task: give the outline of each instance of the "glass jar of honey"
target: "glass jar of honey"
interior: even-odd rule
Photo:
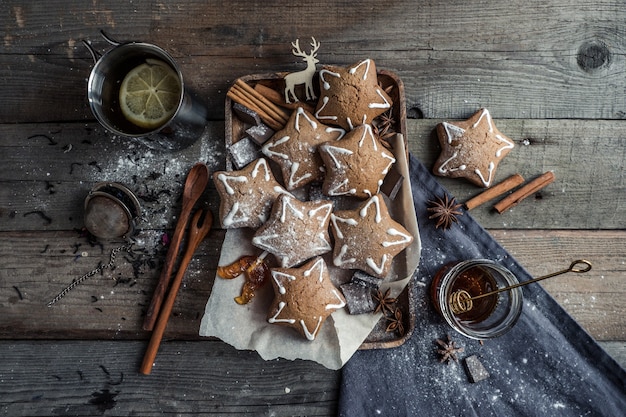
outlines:
[[[439,270],[430,286],[431,298],[436,309],[453,329],[466,336],[475,339],[486,339],[500,336],[512,328],[521,314],[523,302],[521,287],[515,288],[495,294],[485,295],[500,288],[518,284],[517,277],[507,269],[491,260],[478,259],[462,261],[446,265]]]

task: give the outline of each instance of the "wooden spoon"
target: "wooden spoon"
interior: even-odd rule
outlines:
[[[187,248],[184,254],[179,268],[166,299],[160,312],[141,366],[140,372],[145,375],[150,374],[155,359],[175,301],[178,292],[185,272],[187,267],[199,245],[209,232],[211,228],[213,218],[210,209],[206,214],[202,221],[203,210],[198,210],[194,216],[190,226],[188,242]]]
[[[161,274],[143,323],[143,330],[152,330],[155,322],[158,316],[158,312],[171,279],[171,274],[178,254],[181,241],[191,212],[195,204],[204,191],[209,181],[209,172],[207,166],[203,163],[197,163],[190,169],[184,186],[183,195],[182,209],[172,237]]]

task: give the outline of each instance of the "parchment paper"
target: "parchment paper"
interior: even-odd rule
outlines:
[[[240,276],[230,281],[216,276],[199,330],[200,336],[214,336],[238,349],[256,350],[263,359],[268,360],[277,358],[313,360],[330,369],[339,369],[346,363],[367,337],[382,315],[369,313],[358,315],[350,315],[345,308],[334,312],[326,321],[314,341],[307,341],[292,329],[268,323],[266,318],[273,296],[273,290],[270,282],[257,292],[255,298],[245,306],[235,304],[234,298],[239,295],[246,278]],[[402,135],[397,135],[390,140],[396,160],[393,169],[399,170],[404,179],[401,189],[393,202],[387,202],[391,216],[402,224],[414,237],[413,243],[394,258],[392,270],[381,286],[383,290],[390,288],[392,296],[397,296],[406,286],[417,268],[420,257],[421,245],[413,201],[406,151]],[[222,246],[219,265],[227,265],[245,255],[260,254],[261,250],[250,244],[254,231],[247,229],[228,229]],[[339,269],[333,266],[331,253],[324,256],[333,281],[336,286],[349,281],[353,271]],[[339,201],[335,204],[355,204],[351,201]]]

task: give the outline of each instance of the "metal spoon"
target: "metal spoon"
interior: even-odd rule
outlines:
[[[485,297],[513,289],[549,278],[564,274],[569,272],[582,273],[588,272],[592,268],[592,264],[586,260],[577,260],[572,262],[568,268],[537,278],[520,283],[505,287],[472,297],[470,295],[466,290],[458,290],[451,294],[449,298],[450,308],[454,314],[461,314],[470,311],[473,306],[473,301]],[[578,266],[579,264],[584,266]]]
[[[204,191],[209,181],[209,172],[207,166],[203,163],[197,163],[190,169],[184,186],[182,208],[178,221],[176,225],[161,274],[150,305],[147,311],[143,324],[143,330],[152,330],[158,314],[163,298],[171,279],[171,274],[178,254],[181,241],[191,212],[195,204]]]

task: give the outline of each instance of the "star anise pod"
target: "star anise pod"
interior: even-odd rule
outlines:
[[[458,209],[463,205],[457,204],[454,196],[450,199],[446,193],[443,199],[439,197],[434,201],[429,201],[427,211],[433,213],[428,219],[436,219],[436,228],[443,227],[443,229],[448,229],[452,224],[457,222],[457,216],[464,214]]]
[[[396,307],[391,316],[386,316],[386,318],[389,323],[386,329],[386,333],[387,332],[397,331],[400,337],[404,336],[404,327],[402,321],[402,311]]]
[[[392,109],[390,109],[379,116],[374,120],[372,124],[374,128],[375,133],[382,142],[386,143],[387,139],[396,134],[394,127],[395,123],[395,120],[393,116]]]
[[[464,347],[458,347],[455,342],[451,340],[450,335],[447,335],[447,342],[440,339],[436,339],[436,343],[442,348],[437,348],[437,353],[441,356],[440,361],[441,363],[446,362],[449,364],[451,360],[458,362],[457,352],[458,354],[464,351]]]
[[[384,314],[388,313],[393,315],[394,309],[394,304],[396,303],[397,299],[390,296],[390,289],[387,289],[384,294],[381,290],[377,290],[373,296],[374,300],[378,303],[374,313],[382,312]]]

